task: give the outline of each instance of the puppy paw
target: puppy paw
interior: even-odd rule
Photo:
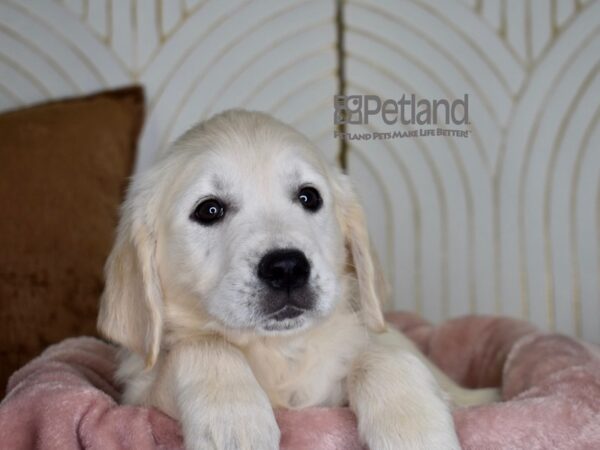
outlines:
[[[406,418],[406,415],[397,415],[392,411],[384,416],[377,418],[369,425],[362,427],[361,437],[370,450],[457,450],[461,449],[455,430],[451,415],[447,414],[439,417],[418,417]]]
[[[395,436],[375,436],[366,442],[367,446],[370,450],[461,450],[457,437],[450,434],[441,433],[437,435],[429,433],[424,435],[411,437],[406,435],[401,437]]]
[[[271,408],[259,408],[240,405],[221,406],[205,409],[196,424],[185,427],[184,436],[187,450],[253,450],[257,449],[272,450],[279,450],[280,432]]]

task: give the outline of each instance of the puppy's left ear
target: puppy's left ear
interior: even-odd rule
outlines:
[[[359,294],[359,306],[366,324],[372,331],[381,332],[385,330],[385,322],[383,314],[383,303],[387,300],[388,292],[388,286],[377,260],[373,253],[369,239],[365,216],[348,176],[338,170],[334,175],[333,185],[336,204],[336,214],[342,230],[351,260],[350,265],[354,271],[358,282]]]

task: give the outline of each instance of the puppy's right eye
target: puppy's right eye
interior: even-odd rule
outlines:
[[[202,202],[198,205],[196,207],[192,213],[190,218],[195,221],[203,225],[208,226],[220,221],[225,216],[225,207],[218,199],[209,199]]]

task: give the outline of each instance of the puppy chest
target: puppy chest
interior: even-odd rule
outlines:
[[[346,379],[357,350],[348,348],[337,353],[325,352],[304,345],[290,346],[276,349],[260,347],[251,349],[246,354],[249,363],[258,381],[269,397],[274,407],[299,408],[314,406],[338,406],[347,404]]]

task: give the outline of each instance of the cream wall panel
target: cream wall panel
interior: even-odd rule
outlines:
[[[333,1],[272,0],[248,1],[239,0],[167,1],[137,0],[24,1],[2,0],[0,6],[0,109],[8,109],[43,100],[78,94],[137,82],[145,85],[149,103],[147,124],[142,134],[138,168],[146,167],[158,152],[195,122],[223,109],[236,106],[269,111],[297,126],[318,143],[329,158],[334,159],[338,145],[331,136],[331,97],[337,90],[335,38],[335,5]]]
[[[600,341],[600,236],[600,146],[598,140],[600,124],[600,3],[559,1],[485,1],[467,2],[427,0],[420,1],[350,0],[345,11],[345,68],[347,93],[371,94],[398,99],[404,92],[424,98],[459,98],[469,93],[471,138],[431,138],[349,142],[349,169],[360,189],[379,251],[394,285],[394,301],[397,306],[416,309],[435,320],[468,312],[499,313],[530,319],[539,326]],[[349,125],[348,132],[390,131],[390,127],[376,121],[367,126]]]

